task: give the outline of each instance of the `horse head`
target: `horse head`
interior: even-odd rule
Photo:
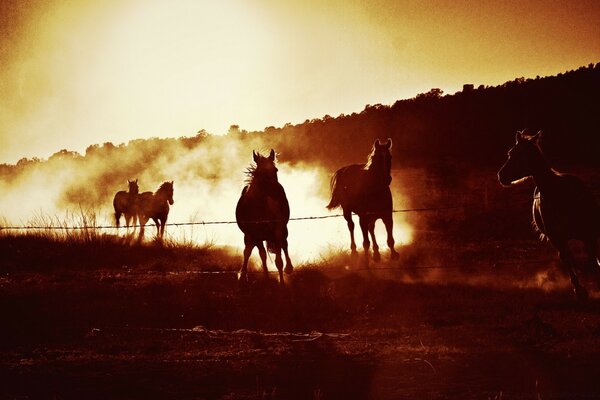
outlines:
[[[522,131],[517,131],[515,138],[516,142],[514,146],[509,150],[507,160],[498,172],[498,179],[501,184],[507,186],[528,177],[534,175],[541,165],[547,165],[537,143],[543,133],[540,131],[536,134],[532,136],[527,136],[527,130]]]
[[[278,182],[277,174],[278,170],[275,164],[275,153],[273,149],[272,149],[267,157],[263,156],[259,153],[253,151],[253,159],[256,165],[253,169],[250,170],[252,176],[252,180],[255,181],[255,180],[264,185],[270,185]]]
[[[175,204],[174,203],[173,197],[174,191],[173,185],[174,181],[167,181],[162,184],[157,191],[156,194],[161,196],[162,197],[171,205]]]
[[[132,194],[137,195],[139,192],[138,179],[132,181],[128,180],[128,190],[129,194]]]
[[[391,176],[391,166],[392,154],[391,156],[392,139],[388,138],[383,144],[378,139],[374,142],[371,153],[365,168],[366,169],[373,172],[378,176],[382,177],[386,185],[390,184],[392,179]]]

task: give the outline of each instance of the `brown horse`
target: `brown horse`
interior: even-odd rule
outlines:
[[[326,208],[331,209],[341,206],[350,232],[352,256],[356,256],[356,245],[354,237],[354,223],[352,219],[352,211],[359,216],[359,223],[363,236],[364,262],[368,267],[369,259],[369,232],[373,242],[373,257],[375,261],[380,261],[379,247],[376,240],[374,231],[375,223],[378,219],[382,219],[387,231],[387,243],[393,260],[398,259],[399,255],[394,248],[395,242],[393,236],[393,203],[391,191],[389,186],[391,182],[391,151],[392,141],[389,137],[383,145],[378,139],[374,143],[366,164],[352,164],[339,169],[333,176],[331,180],[331,199]]]
[[[275,254],[275,262],[279,275],[280,284],[284,284],[283,269],[283,262],[281,253],[282,249],[286,259],[285,273],[292,273],[293,267],[288,252],[288,244],[287,240],[288,234],[287,225],[290,214],[289,204],[283,187],[278,181],[277,173],[278,169],[275,164],[275,153],[272,149],[269,156],[265,157],[253,151],[253,158],[255,165],[250,166],[247,170],[248,179],[247,184],[243,189],[236,207],[236,217],[237,225],[244,234],[244,258],[242,267],[237,276],[241,282],[247,281],[247,267],[248,261],[254,247],[258,248],[263,270],[266,277],[268,270],[266,264],[266,252],[262,242],[266,242],[268,251]]]
[[[115,195],[113,200],[114,214],[117,228],[119,228],[121,215],[124,215],[127,230],[128,230],[131,222],[135,233],[135,228],[137,221],[136,206],[136,202],[139,191],[138,181],[137,179],[133,181],[128,181],[128,191],[118,191]]]
[[[581,299],[587,298],[587,292],[581,285],[578,278],[578,271],[589,272],[595,274],[599,272],[598,257],[600,257],[600,210],[592,194],[577,177],[556,172],[549,166],[538,145],[541,131],[532,137],[526,137],[523,130],[516,133],[516,143],[508,153],[508,159],[497,174],[501,184],[506,186],[520,182],[525,178],[532,177],[536,185],[533,202],[533,219],[535,226],[543,236],[549,240],[557,250],[570,278],[576,295]],[[585,254],[577,254],[574,250],[581,243]]]
[[[136,204],[140,226],[139,241],[143,240],[144,234],[144,229],[145,225],[150,218],[154,220],[157,230],[157,237],[160,241],[163,239],[165,227],[170,209],[169,205],[174,205],[173,194],[174,194],[173,181],[162,183],[155,193],[151,192],[144,192],[139,195]]]

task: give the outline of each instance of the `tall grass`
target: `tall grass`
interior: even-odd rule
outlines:
[[[0,271],[47,270],[51,268],[76,268],[82,270],[90,268],[121,268],[144,264],[151,268],[155,263],[168,264],[175,269],[179,264],[191,262],[206,255],[208,249],[212,248],[212,243],[198,243],[189,238],[178,240],[167,238],[162,241],[147,238],[140,242],[131,228],[129,230],[100,225],[95,211],[81,209],[76,212],[70,212],[61,217],[38,213],[27,222],[17,227],[10,224],[6,219],[0,220],[0,251],[5,255],[0,261]],[[224,252],[217,252],[222,259],[231,258]]]

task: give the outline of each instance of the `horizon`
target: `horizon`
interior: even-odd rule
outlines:
[[[63,148],[81,152],[92,143],[125,143],[136,138],[193,136],[202,128],[214,135],[225,134],[232,124],[249,131],[260,131],[269,126],[297,125],[308,119],[358,112],[369,104],[387,104],[438,88],[449,94],[462,90],[462,84],[496,86],[519,77],[551,76],[596,62],[600,57],[600,3],[584,0],[558,6],[543,0],[471,6],[465,2],[418,3],[386,0],[348,3],[337,0],[325,4],[297,0],[283,4],[265,0],[243,2],[236,0],[213,4],[185,0],[172,4],[160,0],[144,1],[70,3],[8,0],[1,4],[0,86],[5,94],[0,102],[0,163],[13,163],[22,158],[46,158]]]
[[[46,161],[52,156],[64,150],[77,153],[84,157],[88,147],[95,146],[100,146],[107,143],[110,143],[116,146],[127,145],[131,142],[139,140],[166,139],[177,139],[187,137],[195,137],[202,131],[211,136],[223,136],[227,134],[227,131],[218,133],[209,131],[201,127],[197,132],[187,135],[180,135],[162,136],[156,135],[152,136],[134,137],[129,138],[124,141],[115,142],[107,141],[92,143],[88,143],[79,149],[69,148],[54,149],[44,156],[42,155],[32,155],[30,156],[24,155],[17,157],[13,162],[0,160],[0,164],[9,165],[15,165],[19,160],[24,159]],[[420,94],[426,93],[426,91],[413,95],[413,96],[395,100],[389,103],[384,104],[375,102],[366,104],[359,110],[355,110],[344,113],[332,117],[336,118],[362,112],[368,105],[381,104],[387,107],[391,107],[395,102],[414,99]],[[561,71],[551,75],[542,76],[536,75],[540,79],[556,77],[560,74],[568,73],[587,66],[600,64],[600,62],[592,62],[567,71]],[[465,85],[472,84],[476,88],[483,84],[466,82],[461,85],[460,89],[452,93],[447,92],[442,89],[442,97],[452,96],[463,91]],[[515,77],[497,85],[485,86],[485,88],[499,87],[520,78],[529,79],[534,79],[534,77]],[[245,130],[249,132],[264,132],[267,127],[274,126],[267,124],[265,127],[254,130],[249,130],[242,126],[238,126],[240,130]],[[306,118],[291,125],[297,125],[303,123],[310,118]],[[311,119],[320,119],[327,115],[327,113]],[[283,128],[284,125],[279,125],[274,128]]]

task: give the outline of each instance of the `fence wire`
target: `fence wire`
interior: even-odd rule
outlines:
[[[0,230],[89,230],[112,229],[118,229],[127,228],[126,226],[106,225],[76,226],[62,226],[58,225],[40,226],[31,225],[27,226],[0,226]],[[455,209],[462,209],[468,207],[464,205],[453,205],[453,206],[398,209],[392,210],[392,213],[426,212],[431,211],[439,211]],[[187,222],[177,222],[164,224],[167,226],[172,226],[176,227],[200,225],[224,225],[237,224],[237,221],[231,220],[225,220],[223,221],[209,221]],[[294,221],[317,220],[342,217],[344,214],[332,214],[316,216],[311,216],[295,217],[289,218],[289,221]],[[255,221],[242,221],[245,223],[265,223],[278,222],[282,220],[259,220]],[[129,225],[129,228],[138,228],[142,226],[138,224],[136,225]]]

